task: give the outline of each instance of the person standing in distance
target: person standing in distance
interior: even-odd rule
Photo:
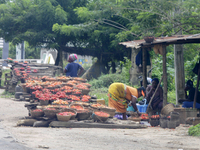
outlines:
[[[69,63],[67,64],[64,70],[64,73],[66,73],[66,76],[74,77],[78,77],[79,76],[83,73],[84,69],[80,64],[73,62],[78,59],[77,54],[70,54],[68,60]]]

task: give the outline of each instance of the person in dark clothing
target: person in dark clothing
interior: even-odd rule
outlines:
[[[159,86],[157,91],[156,94],[155,91],[157,87],[159,82],[159,79],[158,78],[154,78],[152,81],[152,85],[148,86],[146,90],[146,97],[148,104],[151,99],[153,95],[155,93],[155,94],[154,98],[152,99],[151,106],[153,110],[157,110],[155,109],[161,110],[163,106],[163,90],[161,86]]]
[[[76,77],[81,75],[82,74],[84,70],[82,66],[80,64],[73,62],[78,58],[76,54],[70,54],[68,60],[69,63],[67,65],[64,70],[64,73],[66,73],[66,76]]]
[[[179,99],[178,102],[181,103],[182,103],[182,107],[187,108],[193,107],[193,103],[195,94],[195,88],[193,86],[193,82],[190,80],[189,79],[186,83],[185,90],[184,88],[185,92],[185,99]],[[200,93],[198,90],[196,101],[196,108],[200,109]],[[189,91],[189,95],[187,95],[187,91]]]

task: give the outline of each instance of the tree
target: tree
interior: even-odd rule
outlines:
[[[101,62],[105,67],[104,73],[108,72],[110,68],[108,64],[111,60],[113,62],[123,60],[124,56],[128,56],[130,58],[131,51],[126,49],[122,46],[117,45],[121,41],[115,37],[120,31],[120,29],[112,26],[110,26],[110,21],[114,22],[118,21],[118,17],[114,16],[112,16],[113,13],[111,7],[114,3],[115,4],[113,0],[111,1],[99,1],[95,0],[87,4],[87,7],[79,7],[75,9],[75,11],[78,16],[84,23],[79,24],[69,25],[63,24],[65,25],[55,24],[53,27],[53,31],[57,33],[64,35],[72,36],[71,35],[75,36],[78,41],[78,42],[73,43],[75,47],[80,47],[80,46],[84,47],[86,52],[85,54],[87,54],[87,49],[92,49],[95,54],[94,56],[96,56]],[[99,18],[105,16],[104,20],[99,20]],[[115,67],[115,63],[112,63],[113,68]],[[98,10],[101,9],[101,11]]]
[[[72,23],[76,23],[76,16],[73,10],[75,7],[80,6],[87,2],[84,0],[79,3],[74,0],[15,0],[13,1],[9,1],[5,3],[0,5],[0,11],[1,15],[0,20],[0,36],[4,38],[7,41],[9,41],[15,44],[21,43],[23,41],[27,41],[31,47],[41,46],[45,46],[48,48],[54,48],[58,50],[58,56],[55,64],[62,66],[62,48],[71,40],[70,36],[66,37],[65,35],[61,35],[52,31],[52,28],[55,23],[64,24]],[[67,19],[71,17],[73,19]]]

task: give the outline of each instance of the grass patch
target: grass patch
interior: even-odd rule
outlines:
[[[188,134],[192,136],[196,136],[200,137],[200,124],[195,125],[197,126],[193,126],[189,128],[188,133]]]
[[[7,91],[4,91],[0,96],[2,98],[14,98],[15,94],[16,93],[11,93]]]
[[[6,73],[10,73],[11,69],[5,69],[7,70],[2,70],[1,83],[2,88],[4,85],[5,79],[5,75]]]

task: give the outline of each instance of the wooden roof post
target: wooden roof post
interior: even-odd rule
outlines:
[[[175,74],[175,78],[176,100],[176,104],[178,104],[178,100],[181,99],[185,99],[185,94],[184,90],[185,86],[185,81],[184,64],[183,50],[183,46],[180,44],[175,44],[174,47],[174,58]]]
[[[163,108],[167,103],[167,74],[166,59],[166,45],[162,45],[162,49],[163,59],[163,80],[164,84],[163,97]]]
[[[146,88],[147,86],[147,74],[146,61],[146,53],[147,49],[146,48],[142,48],[142,52],[143,64],[142,63],[143,70],[143,87]]]

